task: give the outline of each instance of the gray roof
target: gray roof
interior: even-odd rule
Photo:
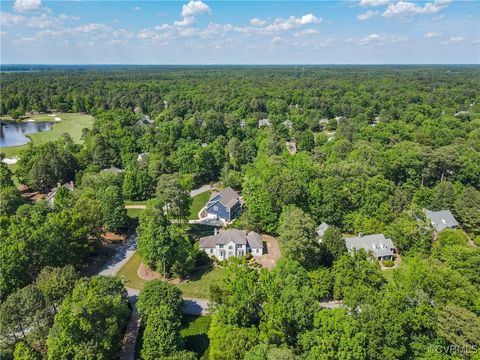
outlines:
[[[270,126],[271,124],[270,125],[270,120],[267,118],[263,119],[262,119],[258,121],[258,125],[259,127],[266,126]]]
[[[371,235],[367,235],[348,238],[344,239],[347,250],[357,250],[364,249],[368,252],[372,252],[377,257],[393,255],[394,251],[394,245],[391,239],[387,238],[382,234],[375,234]]]
[[[426,208],[425,213],[426,217],[430,220],[435,230],[439,232],[446,228],[456,228],[459,224],[452,214],[450,210],[431,211]]]
[[[317,233],[319,237],[323,237],[324,234],[327,229],[328,229],[329,225],[327,223],[323,222],[317,227]]]
[[[116,167],[112,167],[101,170],[101,173],[111,173],[116,175],[124,172],[124,170]]]
[[[246,230],[230,229],[225,230],[220,230],[217,234],[205,237],[200,238],[199,241],[200,248],[214,248],[218,244],[222,244],[224,245],[232,242],[238,245],[244,245],[248,244],[252,248],[263,248],[263,243],[260,234],[252,231],[248,232],[248,234]]]
[[[60,187],[64,187],[71,191],[75,190],[74,189],[74,183],[72,182],[68,183],[66,183],[60,186],[58,184],[57,187],[52,188],[50,192],[46,195],[46,199],[49,204],[53,204],[55,195],[60,188]]]
[[[239,196],[238,192],[237,192],[230,187],[226,188],[220,192],[213,192],[210,197],[209,202],[209,203],[213,201],[219,201],[226,207],[230,208],[234,206],[239,200]]]

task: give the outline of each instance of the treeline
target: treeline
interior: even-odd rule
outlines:
[[[383,112],[398,118],[401,114],[418,105],[429,104],[438,114],[443,110],[466,110],[478,92],[478,68],[465,66],[439,67],[367,67],[301,67],[246,68],[183,68],[143,67],[123,69],[86,67],[74,71],[60,67],[42,71],[2,73],[3,93],[0,114],[21,115],[25,112],[52,110],[56,111],[96,113],[101,110],[124,109],[133,110],[137,105],[146,113],[155,117],[164,110],[164,99],[168,102],[169,112],[174,116],[184,116],[213,109],[217,111],[235,113],[245,118],[258,114],[285,115],[292,106],[308,116],[329,117],[342,115],[350,117],[363,113],[371,116]]]

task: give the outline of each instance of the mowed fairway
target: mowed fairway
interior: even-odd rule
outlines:
[[[40,145],[60,138],[62,134],[67,133],[71,136],[74,142],[79,143],[81,142],[82,130],[85,128],[90,128],[93,123],[93,117],[90,115],[71,113],[55,113],[55,116],[49,116],[45,114],[39,115],[35,115],[29,118],[38,121],[50,121],[55,123],[49,131],[35,133],[26,135],[31,139],[31,142],[35,145]],[[28,144],[19,146],[7,147],[1,148],[1,152],[5,153],[7,157],[16,156],[20,155],[21,151],[25,149],[28,145]],[[61,117],[61,122],[54,122],[55,117]]]

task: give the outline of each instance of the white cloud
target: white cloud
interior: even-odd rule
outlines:
[[[84,25],[76,27],[70,30],[71,34],[87,34],[94,33],[103,32],[111,30],[111,28],[104,24],[100,23],[89,23]]]
[[[461,43],[465,41],[465,38],[464,38],[460,36],[452,36],[447,40],[442,43],[447,44],[456,44]]]
[[[369,35],[359,40],[359,44],[362,45],[368,45],[373,43],[377,43],[381,41],[382,41],[382,37],[378,34],[369,34]]]
[[[446,8],[451,0],[436,0],[432,3],[427,3],[423,6],[419,6],[413,2],[400,1],[394,4],[390,4],[383,14],[384,17],[401,16],[407,16],[419,14],[433,14],[438,12]]]
[[[182,7],[182,11],[181,13],[182,17],[188,17],[203,13],[211,13],[211,10],[208,5],[207,5],[200,0],[196,1],[191,0],[188,4],[184,4]]]
[[[14,11],[19,12],[26,12],[36,10],[41,7],[41,0],[15,0],[13,7]]]
[[[261,20],[257,18],[252,18],[250,21],[250,25],[255,26],[263,26],[267,23],[266,22],[265,20]]]
[[[357,15],[357,19],[361,21],[367,20],[374,16],[378,15],[378,11],[376,11],[368,10],[366,13]]]
[[[424,38],[432,38],[440,36],[441,34],[437,32],[428,32],[424,34]]]
[[[314,15],[310,13],[309,14],[303,15],[299,21],[301,25],[315,24],[320,22],[321,20],[319,19]]]
[[[404,42],[408,41],[408,39],[404,37],[394,36],[382,36],[378,34],[374,33],[363,38],[358,41],[358,45],[363,46],[380,46],[384,45],[389,44]]]
[[[7,13],[1,12],[0,15],[0,24],[1,26],[5,26],[18,25],[26,22],[27,18],[21,15],[11,14],[13,13]]]
[[[360,0],[360,1],[359,5],[362,6],[366,7],[369,6],[373,7],[378,6],[386,5],[390,3],[390,0]]]
[[[316,24],[321,22],[322,20],[321,18],[317,18],[314,14],[305,14],[301,18],[297,18],[291,15],[288,19],[279,18],[275,19],[272,23],[262,28],[268,32],[287,31],[297,27],[312,24]]]
[[[196,22],[196,19],[192,16],[186,16],[188,17],[184,17],[182,20],[176,21],[174,21],[174,25],[178,26],[183,27],[189,26]]]
[[[142,9],[138,6],[136,6],[132,9],[136,11],[138,11]]]

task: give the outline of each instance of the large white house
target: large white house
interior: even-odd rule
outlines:
[[[261,235],[253,231],[247,232],[246,230],[230,229],[221,230],[210,236],[200,238],[199,243],[199,248],[207,253],[210,257],[214,256],[220,260],[225,260],[232,256],[240,257],[250,253],[254,256],[259,256],[263,255],[263,244]]]

